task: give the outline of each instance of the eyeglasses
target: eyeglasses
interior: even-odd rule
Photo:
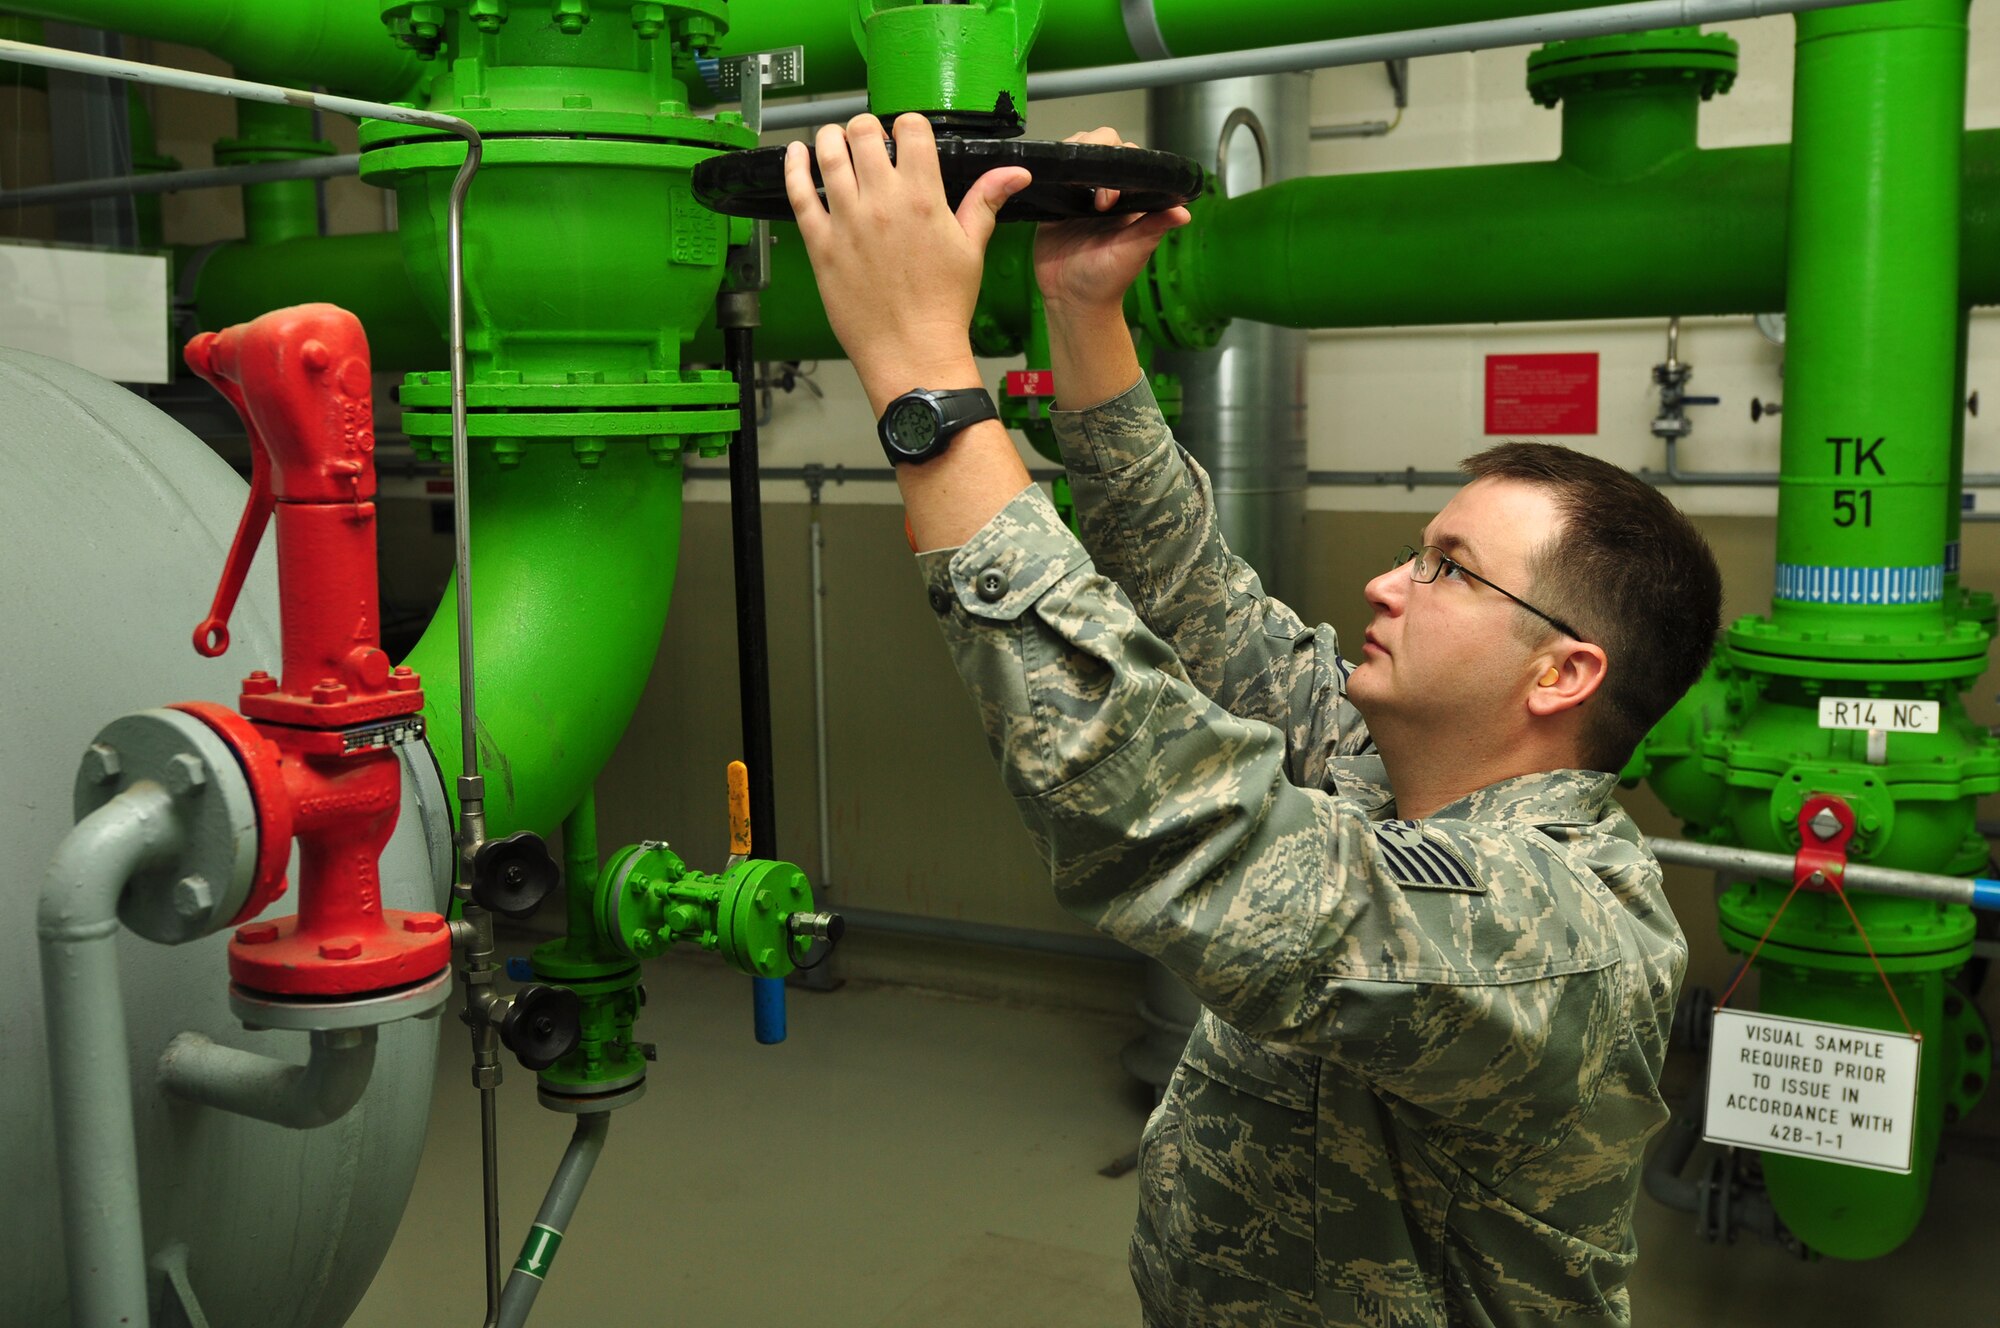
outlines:
[[[1439,547],[1427,545],[1417,549],[1405,545],[1400,550],[1391,568],[1410,565],[1413,582],[1424,584],[1433,583],[1446,567],[1455,568],[1465,576],[1494,590],[1553,626],[1565,635],[1580,641],[1587,641],[1581,633],[1449,557]]]

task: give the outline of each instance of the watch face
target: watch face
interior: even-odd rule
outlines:
[[[938,433],[938,420],[934,409],[929,403],[919,400],[911,400],[896,407],[890,417],[889,431],[898,450],[914,453],[921,452],[933,443]]]

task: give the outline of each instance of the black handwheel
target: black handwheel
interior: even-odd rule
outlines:
[[[940,137],[936,144],[948,202],[955,209],[975,181],[987,172],[1000,167],[1021,166],[1031,171],[1033,182],[1011,198],[998,215],[1000,222],[1036,222],[1161,210],[1197,199],[1204,190],[1204,174],[1194,160],[1170,152],[1099,144]],[[784,184],[785,147],[765,147],[719,155],[698,163],[691,178],[697,199],[712,210],[726,214],[768,220],[792,220],[794,215]],[[1094,189],[1119,189],[1120,198],[1106,214],[1094,207]],[[815,186],[822,185],[815,153],[812,167]],[[896,146],[891,138],[887,144],[892,162]]]
[[[525,1069],[539,1071],[553,1064],[574,1049],[580,1039],[580,997],[570,988],[543,984],[532,984],[521,989],[514,995],[500,1027],[500,1036]]]
[[[560,881],[560,872],[544,840],[533,832],[524,831],[482,844],[473,856],[471,890],[474,901],[482,907],[511,918],[521,919],[530,916]]]

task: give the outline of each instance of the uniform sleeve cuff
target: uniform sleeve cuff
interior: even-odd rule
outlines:
[[[1074,473],[1109,473],[1140,460],[1172,442],[1149,378],[1143,373],[1132,388],[1106,402],[1078,411],[1051,410],[1048,417],[1062,451],[1066,467]]]
[[[933,609],[943,617],[957,607],[973,617],[996,622],[1012,621],[1075,568],[1090,560],[1039,486],[1031,483],[960,548],[920,552],[918,561]]]

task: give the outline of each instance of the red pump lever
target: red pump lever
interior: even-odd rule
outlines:
[[[206,365],[214,334],[203,334],[190,343],[184,354],[191,368],[225,396],[245,423],[250,435],[252,471],[249,494],[207,618],[194,629],[194,649],[204,657],[215,658],[226,652],[230,641],[228,623],[275,503],[270,480],[271,461],[238,385],[228,379],[212,376]],[[195,362],[197,345],[202,346],[201,363]]]

